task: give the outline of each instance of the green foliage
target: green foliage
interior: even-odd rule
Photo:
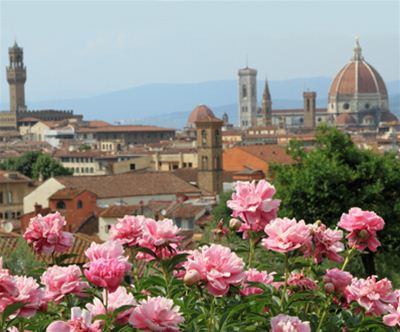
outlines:
[[[8,158],[0,163],[0,169],[8,170],[17,171],[26,176],[30,178],[37,179],[39,178],[40,174],[46,179],[52,176],[72,175],[72,171],[67,169],[60,163],[49,155],[36,151],[31,152],[27,152],[19,157]]]
[[[62,166],[62,164],[50,156],[46,154],[41,154],[35,163],[32,168],[32,174],[33,178],[37,179],[42,174],[44,180],[54,176],[72,175],[72,171],[71,171]]]
[[[280,216],[294,217],[298,219],[304,219],[310,223],[320,219],[328,225],[335,226],[339,220],[342,213],[346,212],[352,207],[359,207],[364,210],[373,210],[385,220],[385,230],[378,233],[382,243],[384,251],[398,256],[400,248],[400,162],[394,154],[379,154],[357,148],[352,142],[350,137],[334,128],[323,126],[318,128],[316,148],[306,153],[299,142],[292,143],[289,147],[289,152],[298,163],[291,165],[273,165],[271,169],[277,191],[277,195],[282,201],[280,209]]]
[[[14,157],[5,159],[4,161],[0,163],[0,169],[8,170],[17,171],[26,176],[32,178],[32,168],[35,163],[41,154],[41,152],[35,151],[30,151],[32,152],[27,152],[23,154],[19,157]]]
[[[78,148],[79,151],[87,151],[91,150],[91,146],[90,145],[85,143],[86,144],[81,144]]]
[[[18,239],[16,247],[14,251],[8,256],[4,257],[4,261],[5,267],[9,269],[13,275],[22,275],[35,276],[38,270],[40,270],[45,267],[45,264],[38,261],[35,255],[24,239],[22,237]]]

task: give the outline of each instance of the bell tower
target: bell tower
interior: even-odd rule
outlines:
[[[16,41],[13,46],[9,48],[9,65],[6,69],[7,75],[7,80],[9,84],[10,92],[10,111],[16,113],[20,111],[26,110],[24,85],[26,81],[26,68],[23,62],[23,49],[19,47]]]
[[[219,194],[223,191],[222,170],[222,134],[221,130],[223,123],[223,121],[211,115],[210,115],[195,122],[197,134],[198,173],[197,183],[199,188],[213,194]]]
[[[239,79],[238,81],[239,85],[239,126],[243,129],[256,125],[257,109],[257,70],[247,67],[246,68],[240,69],[238,73]]]

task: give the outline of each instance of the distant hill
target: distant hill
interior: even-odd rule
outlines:
[[[221,116],[224,112],[228,113],[231,122],[236,123],[237,119],[237,80],[223,80],[198,83],[177,84],[161,83],[145,85],[103,94],[88,98],[80,98],[64,100],[53,100],[38,102],[28,102],[29,109],[42,109],[46,108],[63,109],[71,109],[89,119],[100,119],[112,122],[153,124],[179,128],[183,127],[190,112],[196,105],[206,104],[213,109],[217,116]],[[314,78],[303,78],[280,81],[269,81],[273,103],[273,108],[277,109],[286,108],[297,108],[302,107],[302,94],[304,90],[317,91],[317,101],[318,107],[325,107],[329,88],[332,80],[323,76]],[[400,115],[400,81],[387,82],[390,99],[391,109]],[[261,102],[262,93],[264,82],[259,80],[257,88],[259,104]],[[6,109],[8,105],[0,104],[1,109]]]

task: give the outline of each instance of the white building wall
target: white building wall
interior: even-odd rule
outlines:
[[[59,190],[65,188],[65,186],[53,178],[50,178],[34,190],[31,193],[24,197],[23,202],[23,208],[24,214],[34,211],[34,205],[37,203],[44,207],[48,207],[48,201],[49,197]]]

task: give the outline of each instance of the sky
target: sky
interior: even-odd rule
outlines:
[[[181,1],[34,1],[0,1],[0,45],[1,57],[0,70],[0,101],[8,103],[8,85],[5,78],[5,67],[8,62],[8,48],[16,40],[24,49],[24,56],[28,77],[26,87],[27,100],[32,101],[89,96],[152,83],[178,83],[236,79],[238,69],[247,65],[258,69],[260,79],[280,80],[318,76],[333,77],[351,57],[355,35],[359,36],[364,56],[381,74],[385,81],[400,80],[400,1],[205,1],[201,2]]]

